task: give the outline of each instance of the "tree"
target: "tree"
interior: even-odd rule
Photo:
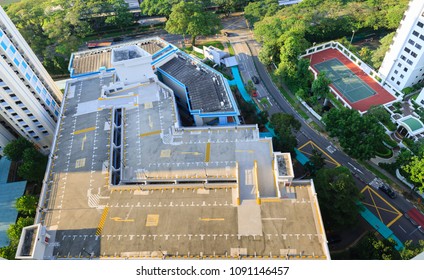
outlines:
[[[194,2],[182,2],[172,7],[172,11],[166,24],[165,30],[173,34],[191,35],[192,39],[192,45],[195,45],[195,41],[197,36],[202,35],[212,35],[218,33],[222,28],[222,26],[219,17],[215,14],[211,12],[204,11],[202,5]]]
[[[402,260],[409,260],[413,258],[424,251],[424,240],[420,240],[419,239],[418,244],[414,244],[413,245],[412,240],[409,240],[404,243],[404,247],[401,252],[400,250],[400,255]]]
[[[271,116],[270,122],[276,133],[276,137],[273,137],[273,143],[274,149],[280,151],[289,152],[293,155],[295,154],[294,149],[297,145],[297,140],[294,136],[301,127],[301,123],[297,120],[291,115],[283,113],[276,113]]]
[[[251,2],[245,7],[244,11],[244,15],[248,22],[251,27],[257,22],[261,20],[266,16],[273,16],[279,9],[280,8],[277,2],[273,0],[264,0],[260,1]]]
[[[16,204],[16,209],[21,213],[26,216],[32,216],[35,214],[37,206],[38,200],[38,198],[32,195],[24,195],[17,199]]]
[[[21,161],[23,158],[23,154],[26,149],[34,147],[32,143],[25,138],[21,137],[19,137],[19,138],[10,142],[5,146],[3,151],[4,155],[8,157],[11,161]]]
[[[317,173],[314,181],[323,218],[326,227],[337,230],[347,229],[355,225],[358,218],[358,212],[360,208],[357,203],[360,198],[359,190],[357,189],[352,175],[347,167],[339,167],[332,169],[320,169]]]
[[[242,5],[245,5],[247,1],[245,0],[212,0],[213,3],[217,5],[228,15],[236,10],[236,8]]]
[[[373,63],[374,68],[378,69],[381,65],[385,56],[385,55],[389,48],[392,42],[395,32],[393,32],[388,34],[380,40],[380,45],[378,49],[373,53],[371,60]]]
[[[29,148],[24,150],[23,157],[23,161],[22,165],[18,169],[18,175],[23,178],[29,181],[34,182],[41,182],[43,179],[47,164],[48,158],[33,148]]]
[[[18,246],[14,246],[10,245],[5,247],[0,248],[0,258],[2,258],[10,260],[14,260],[15,258],[17,247]]]
[[[331,82],[327,77],[325,72],[320,72],[315,80],[313,81],[311,89],[312,93],[319,99],[323,98],[325,99],[324,104],[324,106],[327,105],[327,99],[330,92],[329,86]]]
[[[140,5],[141,11],[143,14],[151,16],[155,15],[159,15],[164,16],[168,18],[171,12],[172,7],[182,1],[180,0],[144,0]]]
[[[132,13],[129,12],[128,8],[128,4],[123,0],[108,0],[108,4],[109,4],[111,9],[114,11],[113,15],[108,16],[105,21],[106,23],[111,24],[118,27],[122,30],[125,27],[132,24],[133,22],[133,17]]]
[[[17,245],[19,242],[21,234],[23,228],[32,225],[34,222],[34,218],[30,217],[21,217],[17,220],[16,224],[11,224],[8,229],[7,232],[8,237],[11,245]]]
[[[325,159],[322,154],[322,153],[318,151],[315,149],[313,149],[312,152],[311,156],[309,158],[309,162],[307,162],[305,166],[309,172],[312,177],[314,177],[318,171],[324,167],[325,165]]]
[[[376,149],[381,143],[381,139],[384,139],[384,129],[373,115],[366,115],[362,116],[355,110],[348,109],[344,108],[340,109],[332,108],[328,113],[324,115],[323,120],[326,126],[326,129],[329,133],[331,137],[338,137],[340,144],[349,155],[360,160],[367,160],[376,156]]]
[[[300,59],[297,64],[296,70],[297,69],[295,78],[294,80],[300,89],[303,89],[304,91],[308,91],[310,87],[310,84],[314,81],[314,77],[312,73],[309,69],[310,61],[309,59]]]
[[[424,157],[418,158],[420,157],[414,156],[409,164],[402,167],[403,170],[409,174],[410,181],[411,180],[414,184],[414,189],[418,189],[421,193],[424,192]]]
[[[400,253],[395,249],[395,242],[391,239],[384,239],[380,240],[372,233],[368,233],[357,245],[350,250],[350,259],[361,260],[397,260],[401,259]]]
[[[374,105],[372,106],[371,106],[367,113],[374,116],[377,120],[383,123],[386,123],[391,122],[390,115],[386,109],[381,105],[376,106]]]

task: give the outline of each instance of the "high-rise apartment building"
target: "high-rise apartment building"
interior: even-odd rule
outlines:
[[[33,142],[42,152],[47,153],[50,149],[60,109],[60,103],[62,98],[62,94],[43,66],[2,8],[0,6],[0,153],[6,144],[15,137],[22,136]]]
[[[392,44],[389,49],[379,70],[379,73],[384,77],[386,82],[393,85],[398,91],[424,81],[424,1],[420,0],[412,0],[409,4],[393,40]]]

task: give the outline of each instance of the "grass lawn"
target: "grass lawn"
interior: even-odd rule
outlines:
[[[229,41],[227,45],[228,47],[229,55],[232,56],[236,55],[235,54],[235,52],[230,42]]]
[[[224,48],[223,44],[219,41],[210,41],[200,44],[196,44],[196,47],[203,48],[203,46],[213,46],[221,50],[224,50]]]

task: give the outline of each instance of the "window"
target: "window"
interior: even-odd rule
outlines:
[[[401,73],[400,78],[403,79],[404,77],[403,73],[402,75]]]
[[[391,80],[394,81],[396,79],[393,77],[391,77]]]
[[[398,74],[398,70],[395,70],[394,73],[397,74]]]
[[[48,135],[49,134],[48,131],[43,131],[41,132],[45,135]]]
[[[419,38],[424,41],[424,36],[422,35],[420,35]]]
[[[409,48],[405,47],[404,50],[405,52],[410,53],[411,51]]]
[[[25,61],[22,62],[22,66],[25,70],[27,67],[27,65]]]
[[[34,136],[33,138],[36,140],[40,140],[39,136]]]
[[[397,65],[399,68],[403,66],[402,65],[401,63],[397,63],[399,64]]]
[[[411,65],[414,63],[412,61],[408,59],[407,62],[410,66]]]
[[[17,59],[18,58],[14,58],[14,62],[17,67],[18,65],[19,67],[20,63]]]
[[[417,26],[421,27],[421,29],[424,25],[422,22],[418,21]]]
[[[419,36],[419,33],[417,31],[413,31],[413,33],[412,34],[417,37]]]
[[[11,46],[9,47],[12,52],[12,53],[16,53],[16,50],[14,46],[13,45],[9,45]]]
[[[398,82],[396,82],[397,85],[401,85],[400,84],[399,80]]]
[[[43,146],[43,149],[47,149],[49,147],[47,146]]]
[[[415,59],[417,56],[417,54],[415,52],[411,52],[411,57],[412,55]]]
[[[7,49],[7,45],[3,42],[0,43],[2,44],[0,44],[5,51]]]
[[[415,46],[417,49],[421,50],[422,46],[420,44],[416,43]]]
[[[408,72],[408,68],[406,66],[403,70],[404,72]]]
[[[416,42],[411,39],[409,39],[408,42],[409,44],[414,45],[415,43]]]
[[[401,54],[400,58],[405,61],[406,59],[406,57],[402,55]]]

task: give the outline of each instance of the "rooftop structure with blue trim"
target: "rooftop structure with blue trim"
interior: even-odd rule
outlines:
[[[157,37],[113,45],[108,47],[74,53],[71,58],[69,69],[72,78],[76,78],[98,74],[102,71],[111,72],[115,70],[118,65],[112,61],[114,60],[113,50],[123,47],[138,47],[145,57],[148,53],[152,59],[151,64],[154,72],[162,82],[173,90],[179,109],[179,113],[183,116],[182,120],[186,126],[221,125],[235,125],[240,124],[239,119],[240,113],[227,81],[220,73],[206,65],[196,58],[192,57],[181,51],[173,45]],[[121,71],[121,75],[132,75],[137,76],[141,71],[126,70],[127,74]]]

